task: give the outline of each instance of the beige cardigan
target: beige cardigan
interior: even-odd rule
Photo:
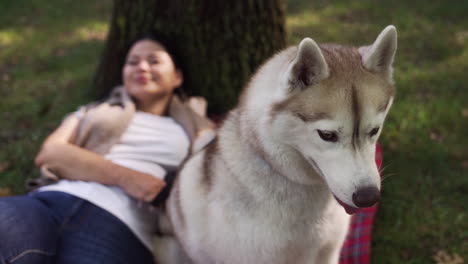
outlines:
[[[123,86],[118,86],[113,90],[108,98],[101,102],[96,102],[80,107],[77,113],[80,119],[78,127],[74,134],[71,142],[76,145],[102,155],[107,154],[112,146],[116,144],[128,126],[136,110],[134,102],[130,98]],[[180,100],[178,96],[174,95],[168,107],[168,115],[181,125],[189,138],[191,143],[189,154],[199,151],[215,138],[215,125],[209,120],[197,114],[186,104]],[[47,168],[43,167],[41,171],[42,176],[36,179],[28,180],[25,185],[28,190],[33,190],[39,187],[56,182],[61,177],[50,172]],[[71,117],[67,116],[64,120]]]

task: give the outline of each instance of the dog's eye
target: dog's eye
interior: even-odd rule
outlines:
[[[379,130],[379,128],[377,127],[375,128],[373,128],[369,133],[369,134],[371,137],[377,134]]]
[[[336,133],[336,132],[331,131],[317,130],[318,133],[322,140],[323,139],[325,141],[332,142],[336,142],[338,141],[338,137]]]

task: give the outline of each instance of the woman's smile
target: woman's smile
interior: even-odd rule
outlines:
[[[146,75],[140,74],[135,76],[135,80],[138,84],[143,85],[148,84],[152,79],[152,78]]]

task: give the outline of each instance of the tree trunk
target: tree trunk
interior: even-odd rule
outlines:
[[[171,42],[176,44],[186,70],[184,76],[185,88],[190,95],[201,95],[209,100],[209,113],[222,113],[230,109],[236,104],[238,95],[250,76],[262,62],[285,46],[285,0],[132,0],[114,0],[114,9],[109,33],[105,50],[95,79],[97,91],[105,91],[121,83],[121,71],[127,50],[132,39],[146,32],[154,31],[166,38],[171,38]]]

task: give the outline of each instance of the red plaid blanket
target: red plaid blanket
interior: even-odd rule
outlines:
[[[359,212],[352,216],[351,223],[345,242],[342,248],[339,264],[366,264],[370,263],[371,243],[371,234],[374,217],[377,210],[377,205],[372,207],[360,210]],[[377,145],[376,153],[376,157],[375,157],[378,168],[380,169],[382,164],[382,154],[380,145]]]

